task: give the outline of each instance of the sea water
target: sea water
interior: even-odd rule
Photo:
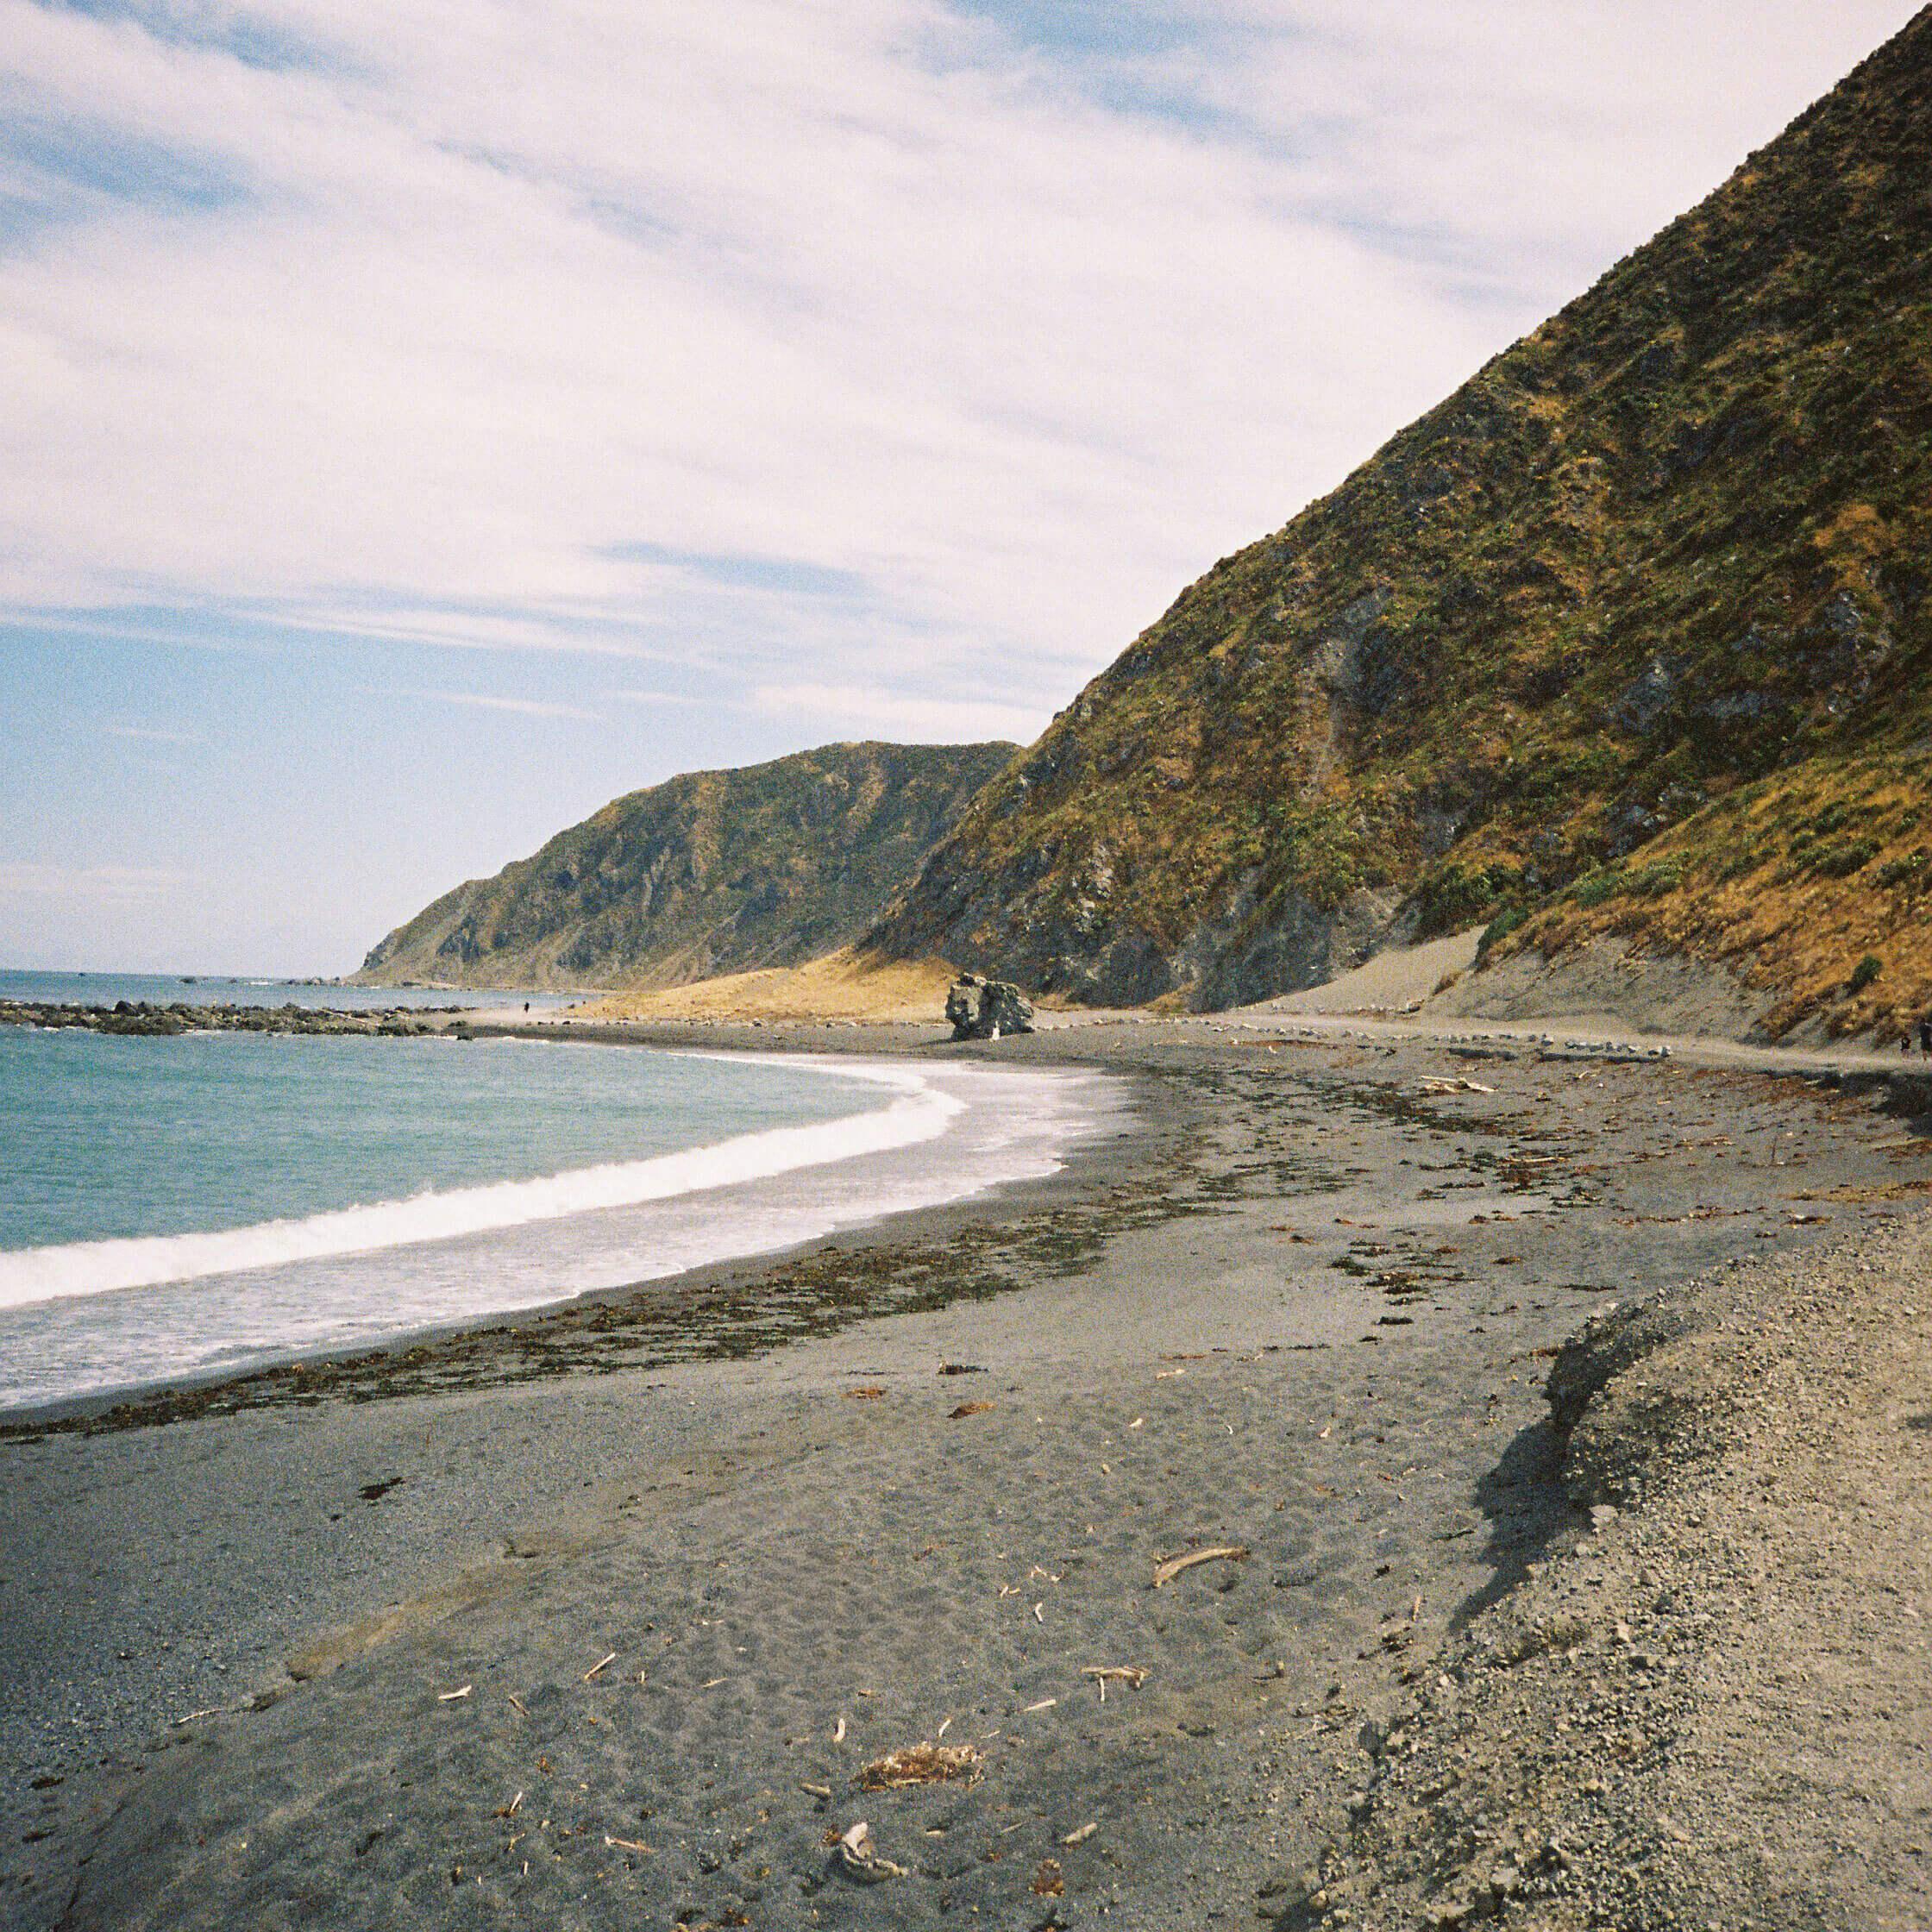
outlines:
[[[582,994],[419,988],[359,988],[333,983],[252,976],[138,974],[0,969],[0,1001],[110,1007],[121,1000],[134,1004],[277,1007],[286,1006],[355,1011],[400,1007],[515,1008],[528,1002],[533,1010],[552,1009],[586,996]]]
[[[735,1055],[555,1041],[198,1033],[143,1038],[0,1027],[0,1407],[12,1408],[245,1368],[304,1352],[345,1348],[792,1245],[870,1218],[1056,1170],[1074,1142],[1107,1126],[1113,1084],[1088,1074],[824,1056]]]

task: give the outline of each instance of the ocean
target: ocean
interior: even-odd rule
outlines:
[[[362,988],[257,976],[177,975],[0,969],[0,1000],[41,1004],[112,1005],[116,1002],[279,1007],[283,1006],[349,1010],[398,1007],[511,1007],[529,1002],[533,1010],[551,1009],[574,1002],[581,994],[411,988]]]
[[[939,1203],[1057,1170],[1076,1141],[1106,1128],[1113,1083],[1085,1073],[812,1056],[740,1055],[552,1041],[196,1033],[156,1038],[0,1027],[0,1409],[234,1371],[307,1352],[344,1349],[779,1248],[901,1209]]]

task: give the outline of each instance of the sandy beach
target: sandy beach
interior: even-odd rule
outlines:
[[[23,1926],[607,1926],[1446,1924],[1504,1911],[1541,1924],[1745,1923],[1903,1924],[1925,1866],[1923,1823],[1858,1914],[1843,1902],[1856,1855],[1822,1860],[1774,1829],[1665,1894],[1610,1884],[1684,1823],[1644,1782],[1713,1709],[1683,1687],[1740,1629],[1734,1612],[1677,1631],[1671,1724],[1589,1772],[1515,1776],[1561,1728],[1661,1676],[1647,1628],[1678,1566],[1714,1561],[1709,1523],[1759,1435],[1651,1427],[1599,1427],[1630,1377],[1662,1360],[1708,1407],[1751,1383],[1753,1308],[1778,1307],[1790,1375],[1835,1350],[1841,1407],[1932,1308],[1923,1246],[1932,1147],[1866,1095],[1750,1071],[1510,1042],[1325,1038],[1176,1022],[1063,1028],[985,1048],[942,1045],[933,1028],[711,1030],[715,1042],[1102,1066],[1129,1083],[1134,1123],[1051,1178],[761,1260],[386,1350],[8,1430],[3,1512],[6,1793],[0,1920]],[[1862,1717],[1861,1751],[1902,1753],[1887,1818],[1924,1809],[1928,1786],[1916,1691]],[[1580,1565],[1621,1580],[1628,1603],[1548,1628]],[[893,1786],[888,1755],[923,1744],[967,1748],[948,1782]],[[1765,1818],[1808,1815],[1816,1760],[1764,1778]],[[1552,1367],[1582,1388],[1568,1451],[1545,1396]],[[1787,1662],[1821,1636],[1791,1587],[1778,1627]],[[1565,1803],[1609,1822],[1547,1850]],[[1765,1518],[1754,1575],[1775,1578],[1778,1525]],[[1444,1837],[1440,1799],[1458,1779],[1473,1795]],[[1654,1333],[1615,1313],[1659,1295]],[[1490,1666],[1515,1641],[1529,1674]]]

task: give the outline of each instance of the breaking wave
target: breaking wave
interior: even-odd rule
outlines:
[[[846,1064],[837,1072],[894,1091],[887,1105],[831,1122],[769,1129],[649,1158],[604,1163],[548,1176],[423,1192],[410,1197],[225,1230],[165,1236],[112,1238],[0,1252],[0,1309],[444,1240],[600,1210],[638,1206],[918,1145],[944,1134],[967,1105],[907,1068]]]

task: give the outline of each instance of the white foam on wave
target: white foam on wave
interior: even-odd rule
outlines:
[[[0,1253],[0,1309],[443,1240],[604,1209],[632,1207],[918,1145],[943,1135],[966,1105],[908,1068],[845,1063],[837,1074],[894,1090],[888,1105],[828,1122],[766,1130],[645,1159],[605,1163],[539,1178],[426,1192],[404,1199],[225,1230],[169,1236],[115,1238]],[[819,1062],[787,1060],[785,1063],[831,1072]]]

